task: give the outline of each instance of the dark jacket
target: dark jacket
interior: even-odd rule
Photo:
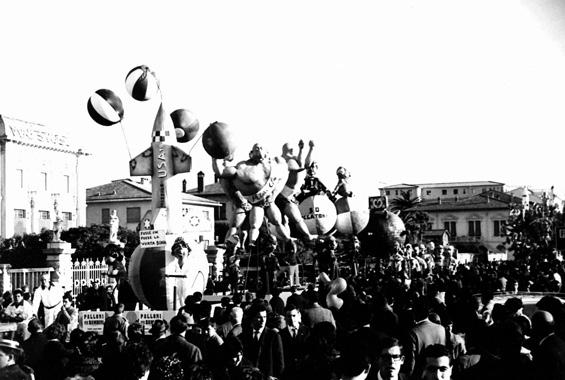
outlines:
[[[260,369],[265,376],[281,377],[280,376],[284,368],[284,359],[282,341],[278,332],[265,326],[258,342],[253,337],[253,329],[244,330],[239,337],[242,343],[244,357],[248,359],[252,364]]]
[[[549,380],[558,379],[562,380],[565,379],[565,341],[560,338],[557,335],[553,334],[545,338],[540,345],[539,345],[533,349],[532,353],[536,376],[540,379]]]
[[[295,367],[299,361],[303,360],[306,353],[306,341],[309,334],[309,329],[305,325],[301,324],[297,332],[296,337],[292,338],[288,326],[280,331],[281,340],[282,340],[285,363],[285,368]]]

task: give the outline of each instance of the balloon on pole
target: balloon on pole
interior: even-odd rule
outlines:
[[[158,80],[154,72],[153,73],[148,66],[142,65],[131,69],[126,76],[125,82],[128,93],[135,99],[139,101],[146,101],[152,98],[159,90],[159,85]]]
[[[121,121],[124,115],[124,111],[121,99],[112,91],[107,89],[99,89],[88,99],[87,106],[88,112],[92,119],[97,123],[104,126],[111,126]]]

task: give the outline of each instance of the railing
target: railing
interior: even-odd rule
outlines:
[[[73,262],[73,294],[76,295],[82,292],[82,288],[91,285],[92,280],[99,280],[101,285],[104,286],[107,282],[107,277],[106,275],[108,268],[106,263],[102,261],[93,261],[86,259],[88,260],[78,261],[79,260]]]
[[[9,269],[8,272],[10,276],[11,288],[14,289],[20,288],[25,285],[29,286],[30,291],[33,291],[34,288],[40,286],[41,282],[41,279],[44,274],[50,274],[54,269],[50,267],[46,268],[33,268],[13,269]]]

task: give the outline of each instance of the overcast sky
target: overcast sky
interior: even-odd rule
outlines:
[[[145,63],[159,75],[166,111],[188,108],[200,119],[200,133],[213,121],[228,122],[238,140],[237,159],[245,159],[253,143],[258,141],[277,154],[285,141],[315,140],[322,180],[331,188],[336,184],[335,169],[341,165],[349,169],[360,194],[376,194],[380,185],[402,183],[489,180],[536,187],[556,186],[558,192],[565,193],[562,140],[565,123],[565,3],[557,0],[375,1],[161,1],[157,2],[100,0],[94,2],[48,1],[3,2],[0,6],[0,114],[46,125],[50,128],[69,131],[78,145],[92,153],[86,185],[90,187],[128,176],[128,154],[120,126],[102,127],[90,119],[85,106],[90,95],[99,88],[113,89],[121,98],[126,112],[122,125],[133,156],[149,147],[151,130],[159,99],[138,103],[126,93],[124,79],[129,69]],[[199,169],[211,174],[211,162],[198,141],[180,145],[193,156],[192,187]]]

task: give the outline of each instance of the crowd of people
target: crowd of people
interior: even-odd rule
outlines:
[[[565,266],[559,258],[521,261],[459,263],[451,246],[397,244],[389,259],[376,260],[370,268],[355,268],[356,260],[338,260],[338,242],[330,237],[319,244],[316,253],[317,276],[313,282],[293,283],[288,297],[282,294],[278,283],[265,274],[266,286],[257,287],[254,293],[237,287],[215,307],[198,292],[188,297],[171,320],[156,320],[148,333],[140,323],[127,323],[124,303],[112,303],[113,314],[107,318],[102,335],[77,329],[77,310],[68,294],[55,303],[55,289],[47,276],[36,290],[20,289],[5,297],[1,319],[18,323],[18,333],[9,340],[0,340],[0,379],[29,379],[32,373],[36,379],[397,379],[565,379],[565,308],[557,296],[547,294],[540,298],[534,313],[525,313],[520,291],[561,292]],[[90,294],[93,308],[97,310],[108,291],[97,283],[98,291]],[[266,257],[276,250],[276,240],[266,250]],[[355,249],[355,244],[348,243],[344,250]]]

